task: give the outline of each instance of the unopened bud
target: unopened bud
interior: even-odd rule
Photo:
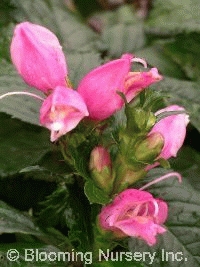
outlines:
[[[92,178],[93,178],[97,186],[104,190],[107,193],[111,191],[112,187],[112,183],[111,166],[111,161],[109,153],[105,148],[101,146],[96,146],[92,151],[90,156],[89,167],[89,168],[91,171]]]
[[[160,133],[156,132],[155,133],[151,133],[151,134],[147,136],[147,138],[137,144],[135,152],[135,157],[138,161],[145,162],[151,162],[155,160],[159,155],[164,145],[164,139],[162,135]]]
[[[91,170],[98,170],[96,171],[101,172],[104,168],[105,167],[109,167],[111,166],[111,162],[109,153],[108,152],[104,147],[98,146],[92,150],[90,158],[90,162],[89,166]]]
[[[28,22],[22,22],[15,27],[14,34],[12,40],[10,49],[12,61],[16,68],[19,73],[27,84],[36,88],[47,94],[48,93],[57,86],[66,86],[65,78],[66,78],[68,72],[64,54],[61,46],[55,34],[46,28],[42,26]]]

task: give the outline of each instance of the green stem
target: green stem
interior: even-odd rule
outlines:
[[[60,150],[62,154],[65,161],[71,166],[73,166],[73,162],[70,156],[68,154],[67,156],[66,150],[66,146],[64,142],[60,141],[59,144]]]

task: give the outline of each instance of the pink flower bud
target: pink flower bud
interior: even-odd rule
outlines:
[[[54,89],[57,86],[65,86],[65,78],[67,75],[67,68],[64,55],[60,44],[56,36],[49,30],[39,25],[28,22],[24,22],[19,24],[15,27],[14,34],[11,44],[10,50],[11,54],[11,58],[17,70],[27,84],[36,88],[46,93],[50,90]]]
[[[69,88],[58,86],[54,90],[44,101],[41,107],[40,112],[40,123],[51,131],[51,140],[52,142],[56,140],[61,136],[65,134],[75,128],[80,121],[86,116],[88,116],[87,108],[81,96],[76,91]]]
[[[128,236],[140,238],[144,240],[147,244],[151,246],[156,244],[156,235],[164,233],[166,229],[160,225],[166,221],[168,214],[168,208],[167,204],[163,201],[159,199],[154,198],[149,192],[133,189],[127,189],[122,192],[114,199],[112,203],[107,205],[103,207],[99,216],[99,221],[100,225],[103,229],[108,231],[112,231],[116,237],[124,237]]]
[[[90,119],[102,120],[109,117],[118,110],[122,108],[124,101],[120,95],[116,92],[122,92],[128,99],[130,102],[140,90],[161,79],[161,76],[157,73],[157,69],[153,69],[148,72],[136,73],[130,72],[131,66],[133,59],[133,55],[128,54],[124,54],[120,59],[113,60],[103,65],[96,68],[87,74],[81,81],[78,87],[78,91],[83,97],[85,101],[88,108],[89,114]]]
[[[90,162],[89,166],[91,170],[95,170],[100,173],[104,168],[105,167],[110,167],[111,165],[111,161],[110,156],[108,152],[105,148],[101,146],[96,146],[92,151],[90,157]]]
[[[187,114],[183,113],[183,114],[170,115],[162,119],[155,124],[149,134],[156,133],[156,132],[161,133],[164,139],[164,145],[159,157],[160,158],[168,159],[172,157],[176,157],[177,153],[183,144],[186,134],[186,127],[189,122],[189,117]],[[175,111],[184,111],[184,108],[177,105],[172,105],[160,110],[155,113],[156,116],[164,112]]]
[[[111,166],[111,160],[109,152],[103,147],[101,146],[96,146],[92,151],[90,156],[89,167],[91,175],[96,185],[104,191],[109,194],[112,191],[113,181]]]

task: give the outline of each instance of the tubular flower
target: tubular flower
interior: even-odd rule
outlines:
[[[54,90],[44,101],[41,107],[40,112],[40,123],[51,131],[51,140],[52,142],[56,140],[61,136],[65,134],[75,128],[80,121],[86,116],[88,116],[87,108],[82,98],[79,93],[69,88],[61,87],[63,86],[57,86]]]
[[[122,192],[114,199],[112,203],[107,205],[103,207],[99,216],[99,221],[100,225],[103,229],[108,231],[112,231],[116,237],[125,237],[127,236],[140,238],[144,240],[147,244],[151,246],[156,243],[156,235],[164,233],[167,230],[161,225],[166,221],[168,214],[168,208],[167,204],[163,201],[155,198],[148,192],[135,189],[127,189]]]
[[[128,102],[129,102],[139,93],[145,88],[156,82],[160,81],[162,78],[162,77],[158,72],[157,68],[152,68],[150,71],[146,72],[129,72],[125,80],[125,94]]]
[[[187,125],[189,122],[189,117],[187,114],[183,113],[181,114],[170,115],[162,119],[155,124],[149,134],[155,133],[159,133],[163,136],[164,140],[164,145],[160,154],[158,158],[163,158],[167,160],[168,159],[172,157],[176,157],[177,153],[183,144],[186,134],[186,129]],[[156,116],[164,112],[175,111],[184,111],[184,108],[177,105],[172,105],[160,110],[155,113]]]
[[[123,93],[127,98],[128,101],[131,101],[141,90],[149,85],[162,79],[162,77],[158,74],[157,69],[154,68],[148,72],[130,72],[131,64],[134,60],[134,56],[130,54],[125,54],[119,59],[113,60],[105,64],[94,69],[85,76],[81,81],[77,89],[84,99],[88,108],[89,114],[89,118],[97,120],[102,120],[107,118],[112,115],[116,111],[121,109],[124,103],[124,101],[118,93],[119,92]]]
[[[27,84],[36,88],[46,93],[50,90],[54,89],[57,86],[65,86],[65,78],[67,75],[67,67],[64,54],[61,46],[56,36],[49,30],[42,26],[28,22],[22,22],[16,26],[12,40],[10,49],[12,61],[16,68],[19,73]]]

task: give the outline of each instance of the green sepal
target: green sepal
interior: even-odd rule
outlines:
[[[145,110],[141,108],[128,105],[126,105],[125,108],[125,112],[127,119],[127,133],[131,134],[135,133],[139,133],[143,132],[145,133],[149,131],[152,128],[156,121],[156,116],[150,111],[145,111]]]
[[[155,160],[161,164],[159,165],[166,169],[170,169],[170,165],[169,161],[163,158],[159,158],[158,160]]]
[[[108,194],[112,191],[113,181],[111,170],[111,168],[107,166],[106,166],[100,171],[102,172],[98,172],[98,171],[94,169],[91,171],[91,175],[94,181],[97,186],[98,187],[102,189],[102,190]]]
[[[135,157],[138,161],[146,163],[150,163],[156,159],[154,158],[157,158],[161,152],[162,149],[164,145],[164,141],[163,137],[159,132],[155,132],[146,137],[145,139],[140,142],[137,143],[135,147]]]

